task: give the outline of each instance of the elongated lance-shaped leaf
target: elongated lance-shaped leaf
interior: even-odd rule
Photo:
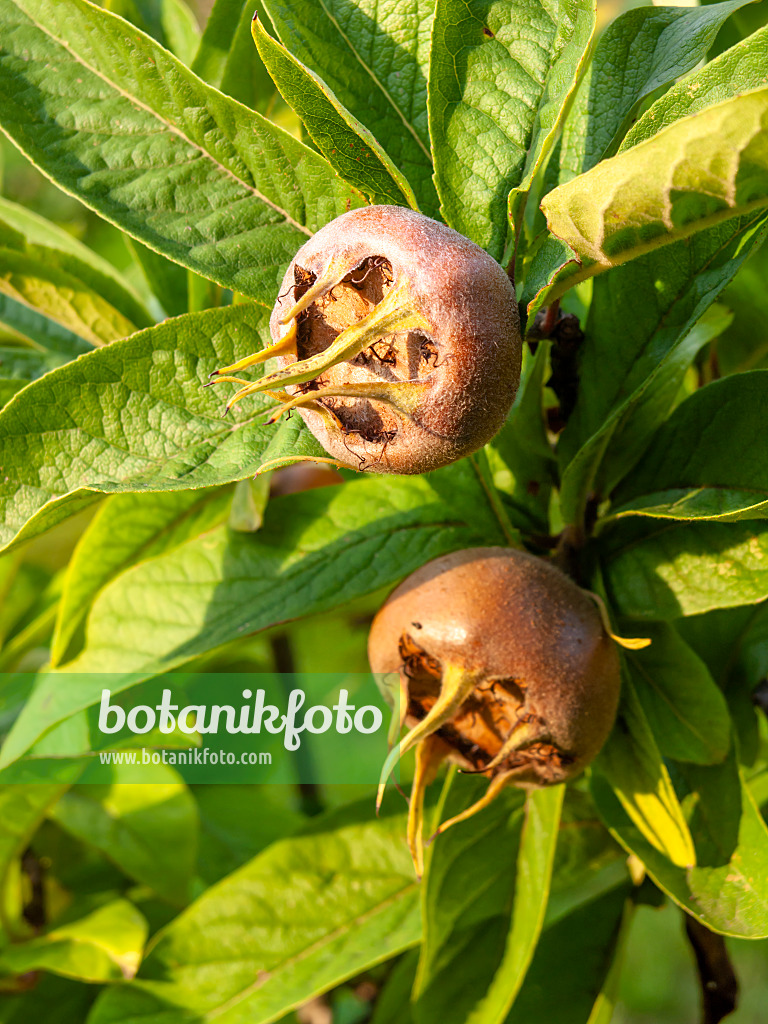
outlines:
[[[135,333],[136,326],[74,274],[60,268],[54,251],[38,246],[29,252],[0,245],[0,290],[10,299],[53,321],[69,332],[97,347]]]
[[[767,236],[768,216],[760,212],[748,217],[733,219],[614,269],[596,279],[580,361],[577,403],[558,442],[557,452],[563,478],[562,503],[568,518],[583,505],[590,492],[606,495],[630,471],[673,406],[684,374],[700,347],[727,328],[731,315],[719,305],[708,308]]]
[[[131,22],[143,31],[150,35],[187,65],[192,62],[200,42],[200,30],[195,15],[185,0],[104,0],[104,7]]]
[[[126,899],[116,899],[78,920],[56,926],[45,934],[0,950],[0,971],[22,974],[37,970],[44,970],[88,982],[124,981],[134,976],[139,966],[148,933],[147,922],[138,909]]]
[[[19,346],[15,347],[0,347],[0,408],[8,402],[10,398],[29,383],[66,362],[66,358],[55,353],[40,352]]]
[[[533,172],[552,139],[564,102],[575,85],[576,71],[587,47],[595,19],[591,0],[575,0],[549,5],[508,0],[487,0],[469,5],[463,0],[437,0],[433,30],[429,85],[430,130],[435,162],[435,179],[445,220],[500,260],[507,240],[507,201],[510,191],[521,183],[529,168]]]
[[[336,175],[324,159],[258,115],[206,85],[154,41],[115,16],[81,0],[1,0],[0,35],[5,56],[0,65],[0,126],[37,166],[66,191],[151,248],[222,285],[271,304],[285,265],[312,232],[361,200]]]
[[[275,83],[286,101],[302,120],[307,132],[331,165],[343,179],[360,191],[372,204],[392,204],[418,209],[418,205],[410,185],[372,134],[337,98],[326,84],[269,35],[259,20],[253,20],[253,37],[260,56]]]
[[[695,392],[680,405],[655,435],[646,455],[614,496],[618,506],[613,515],[649,515],[655,517],[689,519],[700,518],[724,520],[768,518],[768,451],[764,442],[768,428],[766,397],[768,393],[768,370],[757,370],[727,377]]]
[[[264,5],[285,48],[326,83],[341,104],[369,129],[413,188],[421,211],[430,216],[437,215],[438,203],[432,178],[433,171],[427,120],[427,72],[430,56],[430,29],[435,0],[398,0],[398,4],[383,4],[373,0],[264,0]]]
[[[418,943],[421,933],[417,885],[403,838],[405,816],[374,818],[370,803],[349,806],[314,819],[301,834],[278,841],[207,892],[157,936],[135,982],[115,987],[101,997],[90,1017],[90,1024],[134,1024],[155,1014],[169,1022],[213,1020],[260,1024],[280,1019],[294,1007]]]
[[[294,116],[285,106],[253,43],[251,31],[252,19],[256,15],[263,21],[268,20],[261,0],[215,0],[206,24],[201,42],[191,69],[207,82],[254,110],[269,117],[272,122],[285,127],[284,115]]]
[[[75,276],[139,328],[150,326],[154,321],[135,289],[116,268],[61,227],[30,210],[6,199],[0,197],[0,221],[3,225],[2,234],[4,244],[33,256],[37,255],[52,265]],[[21,237],[13,243],[12,232],[18,232]]]
[[[103,493],[145,490],[180,490],[231,482],[254,473],[273,432],[255,421],[264,402],[262,398],[225,422],[218,398],[202,387],[214,366],[259,347],[267,336],[267,310],[252,303],[177,318],[95,351],[46,375],[15,396],[0,415],[0,543],[7,545],[35,518],[84,489]]]
[[[601,817],[622,845],[641,860],[654,882],[678,904],[712,930],[728,935],[750,938],[768,938],[768,830],[740,773],[734,748],[723,764],[713,766],[671,765],[697,852],[697,866],[688,869],[677,867],[655,849],[633,824],[605,781],[595,772],[592,781],[592,791]]]
[[[131,565],[170,550],[226,520],[232,500],[232,488],[206,489],[201,490],[115,495],[106,500],[83,534],[67,567],[51,649],[51,663],[55,666],[65,660],[68,646],[94,598],[107,583]]]
[[[643,623],[641,629],[653,640],[648,648],[641,651],[627,651],[624,658],[635,691],[663,757],[700,764],[714,764],[722,761],[729,751],[731,726],[726,700],[704,663],[672,627],[665,623]]]
[[[621,405],[607,416],[605,421],[581,448],[562,474],[561,503],[563,514],[572,523],[581,521],[590,494],[605,494],[629,470],[645,449],[654,430],[665,418],[674,402],[687,369],[704,345],[716,338],[723,323],[729,323],[729,317],[720,318],[709,313],[688,333],[676,338],[658,364]]]
[[[468,459],[424,477],[355,479],[342,488],[323,488],[269,502],[261,529],[254,534],[236,533],[221,525],[167,553],[141,563],[119,575],[98,594],[88,617],[85,648],[61,670],[79,673],[85,688],[63,688],[57,672],[41,680],[3,748],[3,757],[13,761],[54,724],[101,700],[100,671],[118,673],[109,682],[114,693],[130,686],[144,676],[171,669],[221,645],[276,624],[329,609],[391,585],[427,561],[451,551],[484,544],[505,544],[504,534]]]
[[[765,520],[741,522],[651,522],[631,528],[629,522],[619,523],[605,538],[604,568],[606,584],[619,611],[633,618],[655,620],[673,620],[682,616],[695,615],[714,609],[757,603],[768,599],[768,525]]]
[[[205,81],[217,88],[221,88],[230,52],[240,25],[240,20],[246,11],[251,19],[256,0],[215,0],[207,20],[198,49],[191,65],[192,70]]]
[[[608,26],[598,42],[588,75],[583,82],[564,131],[560,159],[562,182],[595,166],[602,158],[613,154],[643,100],[692,69],[705,58],[720,28],[729,16],[750,0],[729,0],[700,7],[648,6],[625,11]]]
[[[618,152],[623,152],[678,120],[727,99],[768,84],[765,56],[768,51],[768,26],[729,49],[698,71],[689,75],[675,85],[646,111],[624,138]],[[534,258],[524,285],[523,301],[529,303],[529,318],[578,280],[581,269],[576,253],[564,242],[550,236]],[[567,181],[581,172],[586,143],[591,131],[600,134],[597,122],[592,130],[589,83],[585,78],[564,130],[561,151],[560,181]],[[676,8],[666,9],[687,14],[703,14],[705,19],[700,26],[705,30],[692,55],[687,49],[681,55],[687,59],[703,54],[698,44],[709,38],[705,12],[715,11],[719,4],[691,10]],[[664,65],[678,74],[682,66],[677,62],[681,54],[671,55]],[[587,276],[601,271],[603,265],[595,264],[587,270]],[[594,61],[599,60],[603,51],[599,44]],[[615,70],[615,62],[609,62],[610,74]],[[635,14],[654,9],[641,7]],[[645,60],[643,54],[638,54],[638,60]],[[681,261],[685,253],[679,249]],[[658,43],[665,41],[663,33]]]
[[[501,963],[484,999],[467,1019],[467,1024],[503,1024],[522,985],[533,956],[541,931],[547,904],[565,787],[561,785],[533,791],[526,797],[526,813],[516,865],[517,875],[511,925]]]
[[[78,335],[20,301],[11,298],[0,291],[0,326],[7,332],[6,337],[8,341],[52,356],[58,356],[61,363],[92,350],[93,345]]]
[[[625,671],[623,675],[622,700],[615,728],[595,763],[595,769],[605,775],[626,813],[647,841],[676,866],[690,867],[696,864],[696,855],[689,829],[666,767],[659,751],[655,738],[636,693],[632,679]]]
[[[413,992],[413,1018],[419,1024],[452,1019],[466,1021],[470,1013],[482,1002],[504,953],[506,938],[510,930],[513,902],[520,879],[516,871],[524,819],[525,794],[509,786],[487,809],[438,837],[427,849],[427,868],[422,888],[422,910],[424,936],[420,949],[420,961]],[[487,789],[489,780],[448,772],[434,821],[458,816],[475,803]]]
[[[745,92],[755,90],[768,84],[768,71],[766,67],[766,54],[768,50],[768,26],[765,26],[719,55],[700,69],[675,84],[649,107],[630,129],[621,144],[620,153],[651,137],[675,121]],[[714,9],[706,6],[702,11]]]
[[[189,903],[191,882],[195,872],[199,823],[195,801],[189,789],[171,766],[152,765],[144,783],[129,782],[131,767],[114,766],[112,784],[75,786],[58,801],[49,816],[71,836],[103,853],[129,877],[150,888],[161,897],[178,906]],[[167,841],[170,835],[175,837],[173,844]]]
[[[768,204],[768,87],[731,99],[671,125],[652,138],[607,161],[549,193],[542,204],[550,230],[579,254],[585,264],[575,279],[589,277],[596,263],[606,269],[735,216],[745,215]]]
[[[596,3],[578,3],[561,7],[568,12],[562,19],[552,48],[555,58],[548,77],[538,111],[521,182],[510,192],[508,200],[508,214],[515,244],[522,228],[528,194],[535,177],[543,167],[578,93],[578,87],[590,67],[596,31]]]

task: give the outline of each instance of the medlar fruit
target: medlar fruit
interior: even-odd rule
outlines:
[[[417,746],[417,763],[409,820],[409,842],[419,874],[422,860],[421,824],[424,789],[441,760],[449,759],[468,772],[485,774],[491,781],[485,796],[469,810],[439,827],[438,833],[487,805],[505,785],[533,788],[559,783],[574,777],[597,755],[612,728],[618,705],[620,678],[619,656],[592,599],[554,565],[522,551],[495,547],[468,549],[436,559],[417,570],[396,589],[375,617],[368,640],[371,669],[379,678],[394,673],[400,678],[400,722],[411,729],[391,752],[383,772],[384,782],[399,756]]]
[[[281,401],[268,422],[295,408],[327,452],[341,465],[387,473],[414,474],[441,467],[484,446],[502,427],[518,387],[521,355],[518,309],[514,289],[504,270],[478,246],[451,229],[407,208],[376,206],[352,210],[322,228],[298,252],[287,271],[271,319],[272,346],[216,372],[217,378],[243,384],[226,408],[250,394],[264,392]],[[278,357],[279,369],[251,383],[230,375],[273,356]]]

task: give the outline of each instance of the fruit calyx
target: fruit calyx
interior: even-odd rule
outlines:
[[[383,768],[379,796],[394,765],[403,754],[416,746],[417,768],[410,803],[408,837],[418,874],[423,866],[422,822],[424,790],[442,761],[449,760],[466,772],[485,775],[490,781],[485,795],[464,813],[440,825],[435,835],[480,811],[508,785],[531,788],[558,784],[578,774],[598,753],[613,726],[620,688],[619,656],[593,601],[555,566],[523,551],[501,548],[482,548],[456,552],[425,565],[397,588],[375,618],[368,641],[371,667],[381,680],[396,680],[401,699],[397,725],[405,724],[409,731],[391,751]]]
[[[417,473],[443,466],[484,445],[502,426],[515,395],[519,377],[521,343],[515,291],[501,267],[477,246],[451,229],[411,210],[386,206],[357,209],[328,224],[300,249],[286,274],[271,319],[272,345],[214,373],[212,383],[224,381],[241,385],[226,408],[252,395],[266,393],[278,403],[270,411],[270,422],[296,409],[326,450],[341,465],[380,472]],[[280,368],[251,382],[235,375],[276,356]]]

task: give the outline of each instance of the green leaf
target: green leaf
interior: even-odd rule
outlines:
[[[19,995],[13,996],[5,994],[0,1005],[0,1024],[27,1024],[31,1020],[43,1020],[48,1024],[72,1024],[76,1021],[85,1021],[92,1003],[97,993],[96,987],[52,975],[43,975],[38,979],[34,989],[27,991],[22,990]]]
[[[55,322],[69,332],[95,346],[99,346],[127,336],[135,332],[136,326],[72,273],[61,269],[55,251],[38,246],[31,253],[0,246],[0,290],[14,302],[28,307]],[[74,261],[68,256],[63,258],[68,265]]]
[[[216,88],[221,88],[229,56],[240,26],[240,20],[247,10],[251,22],[256,5],[254,0],[215,0],[205,25],[199,47],[191,66],[195,74]]]
[[[607,784],[597,774],[593,778],[593,794],[601,815],[612,832],[627,850],[640,858],[655,883],[684,909],[714,931],[743,938],[762,938],[768,936],[768,831],[748,790],[742,781],[733,754],[721,765],[707,767],[675,766],[675,778],[696,848],[697,866],[687,869],[678,868],[654,849],[631,822]]]
[[[140,268],[146,283],[168,316],[179,316],[189,311],[188,286],[188,277],[190,272],[180,265],[171,261],[139,242],[124,235],[124,239],[129,250]]]
[[[42,678],[3,748],[3,765],[15,760],[51,727],[101,700],[102,677],[88,673],[114,672],[121,676],[110,679],[112,692],[118,692],[143,678],[168,670],[225,643],[276,624],[335,607],[394,583],[427,561],[447,552],[472,546],[505,543],[504,535],[468,459],[423,477],[361,479],[342,487],[325,488],[272,500],[267,507],[262,528],[254,534],[234,533],[221,526],[165,555],[133,567],[113,581],[98,595],[88,619],[85,646],[79,657],[66,665],[62,671],[82,673],[90,688],[75,695],[64,691],[57,672]]]
[[[10,58],[0,67],[0,125],[22,151],[63,189],[152,249],[218,283],[271,304],[285,266],[312,232],[359,201],[337,177],[324,159],[275,126],[200,81],[157,43],[116,17],[81,0],[1,0],[0,25]]]
[[[52,529],[68,519],[77,515],[102,500],[102,495],[84,491],[78,491],[60,500],[48,504],[27,523],[19,532],[14,542],[9,548],[17,549],[25,542]]]
[[[541,343],[534,357],[525,348],[520,384],[513,407],[503,428],[486,448],[494,485],[505,498],[505,503],[516,525],[535,532],[547,533],[549,504],[555,475],[555,463],[553,451],[548,439],[543,409],[542,398],[547,366],[547,346]]]
[[[768,25],[719,55],[702,68],[674,85],[644,113],[628,132],[620,147],[622,152],[651,137],[675,121],[742,93],[765,86],[768,82],[765,65],[765,54],[768,43]]]
[[[545,1021],[549,1024],[584,1024],[593,1020],[590,1014],[608,979],[630,917],[626,908],[629,886],[625,883],[584,902],[569,914],[550,925],[542,933],[527,975],[505,1024],[531,1024],[536,1021]]]
[[[655,740],[663,757],[700,764],[712,764],[724,760],[730,745],[730,719],[725,698],[702,661],[671,626],[661,623],[643,624],[642,630],[652,641],[651,646],[639,651],[628,651],[624,654],[635,693],[644,711]]]
[[[548,894],[563,793],[563,786],[530,794],[525,802],[520,792],[511,789],[502,793],[489,808],[439,837],[429,860],[424,898],[425,935],[415,989],[414,1017],[417,1023],[437,1020],[470,1022],[503,1021],[523,980],[542,925]],[[465,808],[487,787],[487,780],[467,786],[451,785],[440,817],[444,819]]]
[[[89,1019],[89,1024],[134,1024],[156,1015],[168,1024],[219,1017],[244,1024],[267,1024],[316,995],[417,943],[420,936],[417,886],[404,840],[404,816],[374,818],[371,801],[315,818],[303,834],[276,843],[205,894],[159,935],[135,982],[104,993]]]
[[[281,42],[292,55],[325,82],[339,102],[381,142],[391,160],[412,186],[422,212],[435,216],[438,204],[433,183],[427,115],[427,88],[426,73],[430,50],[430,29],[435,0],[400,0],[397,5],[382,5],[376,0],[355,0],[354,5],[340,0],[263,0]]]
[[[569,787],[566,791],[560,823],[560,833],[555,854],[550,892],[545,918],[545,928],[570,915],[578,908],[619,886],[625,886],[630,879],[623,850],[604,827],[597,816],[593,801],[583,788]]]
[[[290,806],[292,795],[289,787],[260,787],[237,785],[203,785],[195,788],[194,795],[200,821],[200,832],[198,846],[198,873],[205,883],[210,886],[237,869],[274,842],[297,830],[303,821],[302,816]]]
[[[719,371],[722,375],[768,367],[768,298],[763,283],[768,273],[768,250],[760,249],[748,262],[721,296],[721,301],[734,311],[734,320],[717,344],[716,358]]]
[[[706,664],[728,702],[730,715],[738,737],[738,756],[742,764],[753,765],[760,751],[759,710],[753,701],[753,692],[760,681],[768,675],[768,601],[754,606],[749,605],[712,611],[699,615],[678,619],[674,627]]]
[[[104,492],[201,488],[242,478],[254,472],[273,432],[256,421],[266,402],[245,402],[222,420],[222,397],[203,387],[213,370],[262,347],[267,337],[267,311],[251,303],[179,317],[89,354],[50,373],[24,390],[0,413],[0,468],[4,482],[0,484],[0,543],[9,544],[29,522],[61,500],[88,490]]]
[[[253,37],[261,58],[283,97],[301,119],[310,137],[331,165],[345,181],[358,190],[373,204],[391,204],[419,209],[411,187],[370,131],[341,104],[329,87],[268,34],[260,22],[253,22]]]
[[[597,45],[590,70],[590,80],[582,85],[584,93],[581,98],[587,105],[586,131],[575,141],[579,149],[578,174],[588,170],[605,157],[613,155],[626,131],[632,124],[643,101],[691,70],[706,56],[721,26],[731,14],[751,0],[732,0],[728,2],[692,8],[673,7],[642,7],[625,11],[608,26]],[[569,155],[564,158],[571,167],[575,160]]]
[[[81,537],[67,568],[51,651],[51,663],[54,667],[64,660],[69,646],[94,598],[108,583],[128,567],[166,552],[226,521],[233,494],[229,489],[204,489],[189,491],[115,495],[106,500]]]
[[[654,431],[669,414],[686,370],[700,348],[726,326],[725,311],[716,307],[697,328],[698,321],[755,248],[762,244],[768,230],[768,218],[761,215],[733,220],[611,271],[595,281],[585,341],[579,362],[579,389],[575,408],[558,443],[558,459],[563,473],[580,450],[580,466],[567,471],[573,475],[567,486],[575,507],[585,499],[606,451],[611,459],[598,483],[604,494],[632,469]]]
[[[160,44],[173,53],[185,64],[190,64],[197,50],[200,40],[200,31],[194,14],[183,0],[104,0],[103,7],[126,19],[156,39]]]
[[[760,602],[768,598],[768,525],[761,521],[734,523],[692,523],[674,524],[663,521],[637,534],[633,531],[617,533],[604,565],[605,578],[615,605],[623,614],[636,619],[669,620],[710,610]]]
[[[134,976],[139,966],[148,930],[147,923],[135,906],[126,900],[118,899],[94,911],[82,919],[55,927],[43,935],[24,943],[8,947],[0,951],[0,970],[21,974],[36,970],[46,970],[68,977],[90,982],[123,981]]]
[[[568,244],[582,259],[582,269],[567,279],[569,285],[729,219],[745,215],[768,205],[768,132],[768,87],[720,103],[674,123],[643,143],[605,161],[547,194],[541,205],[551,231]]]
[[[535,251],[524,273],[520,303],[526,308],[528,325],[532,325],[536,315],[542,308],[550,303],[550,294],[560,282],[579,269],[581,265],[577,255],[567,244],[547,233],[543,242]]]
[[[63,271],[74,275],[137,327],[148,327],[154,322],[135,290],[113,266],[62,228],[24,207],[0,197],[0,222],[22,236],[18,241],[18,249],[32,256],[37,255]],[[8,233],[3,231],[3,243],[8,245],[11,240]]]
[[[262,459],[262,471],[272,470],[298,462],[328,457],[325,451],[300,417],[296,416],[282,420],[278,430],[273,433]]]
[[[768,370],[757,370],[724,378],[696,391],[680,405],[654,436],[649,450],[615,496],[617,517],[639,514],[670,518],[743,519],[768,517],[768,457],[764,442],[768,426],[768,413],[765,400],[768,393]]]
[[[482,1003],[468,1019],[468,1024],[503,1024],[522,985],[534,954],[543,923],[548,897],[564,790],[564,785],[531,791],[526,798],[526,815],[517,862],[517,880],[511,927],[500,966]]]
[[[55,353],[45,353],[20,347],[0,347],[0,408],[7,403],[14,394],[29,383],[66,362],[65,358]]]
[[[0,905],[2,909],[2,932],[16,923],[7,920],[10,899],[8,892],[9,877],[13,863],[23,852],[51,806],[56,802],[67,789],[66,785],[51,784],[47,785],[8,785],[0,787]],[[5,937],[0,934],[0,945]]]
[[[414,1018],[417,1023],[466,1021],[485,995],[504,954],[505,941],[509,931],[517,881],[516,865],[525,815],[524,796],[519,790],[507,789],[485,810],[442,834],[429,849],[423,896],[424,936],[414,993]],[[484,793],[488,784],[486,779],[465,779],[454,774],[448,777],[439,813],[441,821],[463,811]]]
[[[696,855],[690,831],[649,723],[630,677],[624,672],[621,706],[614,729],[594,764],[594,768],[608,780],[624,811],[646,841],[673,864],[685,867],[696,864]]]
[[[418,961],[418,950],[412,950],[404,955],[398,960],[381,989],[375,1004],[370,1024],[413,1024],[410,1001],[410,995],[414,980]]]
[[[163,664],[164,670],[238,637],[290,619],[324,611],[391,584],[439,554],[477,544],[504,544],[502,531],[468,462],[421,478],[363,479],[339,488],[325,488],[270,501],[261,530],[254,534],[235,534],[221,527],[160,557],[129,570],[102,591],[88,620],[86,648],[78,659],[67,666],[67,671],[87,671],[87,665],[98,671],[143,671]],[[173,592],[185,597],[176,603]]]
[[[569,522],[580,522],[589,494],[608,494],[619,479],[628,473],[647,446],[655,429],[664,419],[676,399],[686,371],[700,350],[717,336],[731,318],[716,308],[707,313],[687,334],[670,337],[671,331],[665,330],[670,348],[651,370],[649,375],[605,421],[581,448],[563,473],[561,487],[561,506],[563,515]]]
[[[680,620],[675,625],[685,639],[706,663],[718,684],[727,694],[736,687],[752,691],[761,679],[768,674],[768,602],[757,605],[718,610]]]
[[[34,309],[0,291],[0,324],[10,335],[8,340],[23,346],[64,357],[59,360],[59,365],[79,355],[92,350],[93,345],[67,328]]]
[[[252,20],[256,14],[262,21],[267,17],[261,0],[216,0],[207,21],[201,44],[191,69],[207,82],[251,108],[268,117],[275,123],[280,123],[279,112],[282,101],[253,43],[251,32]]]
[[[511,190],[519,186],[525,190],[551,145],[589,43],[594,24],[594,9],[590,0],[570,0],[550,5],[491,0],[469,5],[463,0],[437,0],[433,30],[429,85],[430,130],[435,162],[435,180],[444,218],[452,226],[488,250],[491,255],[501,260],[508,234],[507,201]]]
[[[173,769],[163,765],[152,766],[150,784],[121,784],[121,768],[115,767],[113,784],[75,786],[61,798],[49,813],[49,817],[74,837],[100,851],[128,876],[147,886],[161,897],[178,906],[188,903],[197,856],[198,817],[194,800]]]

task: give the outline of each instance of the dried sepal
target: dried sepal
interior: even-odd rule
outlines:
[[[300,249],[287,272],[270,322],[274,344],[217,372],[220,381],[275,356],[279,368],[251,382],[233,381],[242,385],[227,406],[260,393],[281,389],[288,395],[269,422],[296,409],[331,457],[350,468],[398,473],[419,473],[447,464],[482,447],[502,427],[519,382],[521,343],[515,291],[502,268],[476,245],[449,228],[410,210],[384,205],[355,210],[328,224]]]
[[[369,636],[369,658],[375,674],[399,675],[402,698],[407,702],[404,723],[409,730],[400,744],[392,749],[382,771],[382,785],[401,755],[416,746],[418,758],[423,744],[441,743],[445,756],[466,772],[488,776],[489,790],[474,806],[439,827],[438,833],[484,809],[506,785],[532,788],[562,783],[580,772],[599,752],[614,723],[620,687],[619,656],[593,601],[554,565],[524,552],[500,547],[461,551],[426,564],[398,587],[376,616]],[[422,800],[423,771],[411,799]],[[415,858],[421,854],[411,838]]]

